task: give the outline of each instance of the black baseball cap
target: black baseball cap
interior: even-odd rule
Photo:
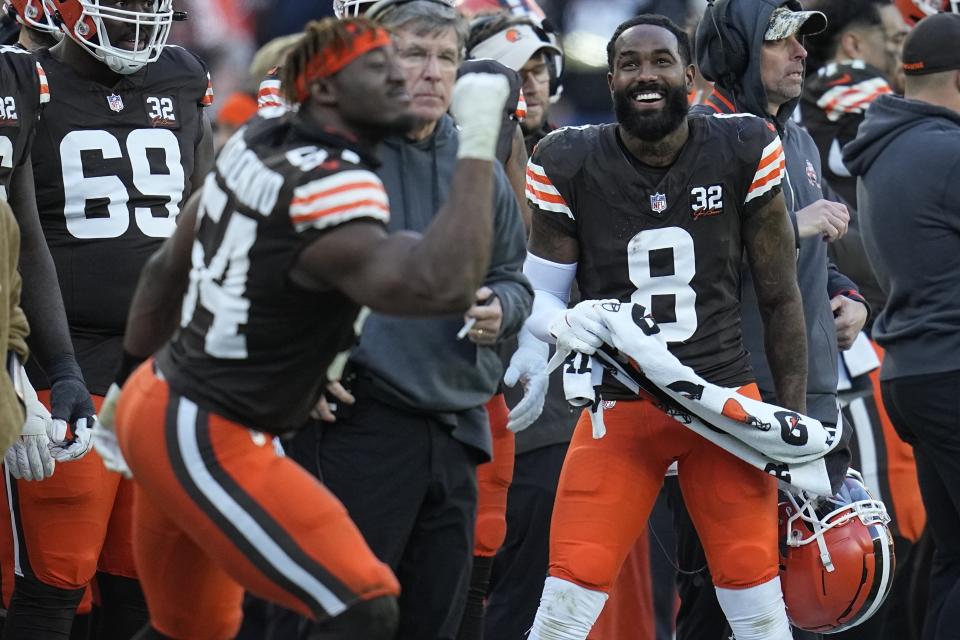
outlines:
[[[940,13],[925,18],[918,23],[905,40],[902,57],[904,73],[911,76],[923,75],[952,70],[960,70],[960,14],[948,13]]]

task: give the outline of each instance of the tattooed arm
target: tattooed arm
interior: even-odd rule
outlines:
[[[806,410],[807,345],[802,302],[797,280],[794,232],[786,211],[783,195],[779,194],[764,206],[743,219],[742,235],[753,277],[764,329],[764,344],[765,354],[772,373],[779,403],[786,408],[801,412]]]
[[[528,244],[529,253],[549,261],[564,264],[577,263],[579,256],[579,243],[578,239],[556,222],[552,214],[539,214],[535,213],[532,217],[532,228]]]

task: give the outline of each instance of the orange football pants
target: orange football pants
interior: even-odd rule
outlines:
[[[502,394],[497,394],[486,404],[488,414],[493,446],[493,459],[477,467],[478,498],[475,531],[474,556],[493,557],[506,538],[506,517],[507,497],[513,476],[515,456],[515,435],[507,429],[509,409]]]
[[[81,460],[56,464],[54,476],[40,482],[19,481],[5,473],[12,528],[3,527],[4,533],[0,538],[3,556],[3,601],[8,604],[13,590],[13,572],[32,574],[44,584],[64,589],[75,589],[87,586],[97,571],[137,579],[132,547],[133,483],[106,469],[95,450],[91,449]],[[90,589],[87,589],[78,609],[79,614],[90,611]],[[50,390],[39,390],[38,399],[49,408]],[[92,396],[95,408],[99,411],[103,397]]]
[[[573,582],[589,589],[609,592],[627,555],[644,529],[669,464],[678,460],[679,479],[684,498],[704,547],[715,585],[727,588],[746,588],[769,581],[778,575],[776,479],[726,452],[672,419],[648,400],[620,401],[603,413],[607,431],[603,439],[593,439],[589,414],[584,411],[577,425],[562,471],[551,524],[550,575]],[[744,395],[760,398],[755,384],[739,389]]]
[[[127,381],[117,412],[117,436],[126,460],[135,478],[134,551],[154,629],[178,640],[224,640],[236,636],[242,620],[241,604],[244,590],[319,621],[338,614],[357,601],[399,594],[399,584],[388,567],[376,559],[339,501],[299,465],[277,453],[272,438],[199,408],[196,404],[171,392],[165,381],[156,376],[149,360]]]

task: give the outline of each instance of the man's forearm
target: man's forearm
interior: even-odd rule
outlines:
[[[124,340],[125,359],[132,357],[144,359],[152,355],[172,337],[178,326],[184,296],[189,285],[189,276],[191,265],[191,248],[194,242],[196,223],[202,191],[194,193],[181,212],[176,231],[147,262],[141,272],[138,284],[129,310]]]
[[[178,281],[168,278],[163,263],[163,251],[156,254],[148,261],[143,270],[129,311],[124,339],[124,351],[133,356],[144,359],[152,355],[171,338],[177,328],[187,281],[183,280]]]
[[[20,305],[29,321],[31,328],[28,344],[33,355],[42,367],[46,368],[53,359],[66,355],[73,356],[74,351],[70,336],[64,304],[54,263],[42,231],[34,197],[32,168],[28,161],[14,173],[11,191],[10,204],[20,229],[21,239],[19,266],[23,281]]]
[[[764,341],[765,353],[772,375],[779,404],[785,408],[804,413],[806,409],[806,390],[808,370],[807,343],[802,304],[798,290],[795,298],[772,306],[766,312],[761,308],[765,330]]]

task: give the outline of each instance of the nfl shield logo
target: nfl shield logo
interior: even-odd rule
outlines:
[[[111,110],[115,112],[121,112],[124,108],[124,104],[121,96],[116,94],[112,94],[107,97],[108,104]]]
[[[650,196],[650,201],[651,209],[656,213],[660,213],[666,210],[667,206],[666,194],[656,193]]]

